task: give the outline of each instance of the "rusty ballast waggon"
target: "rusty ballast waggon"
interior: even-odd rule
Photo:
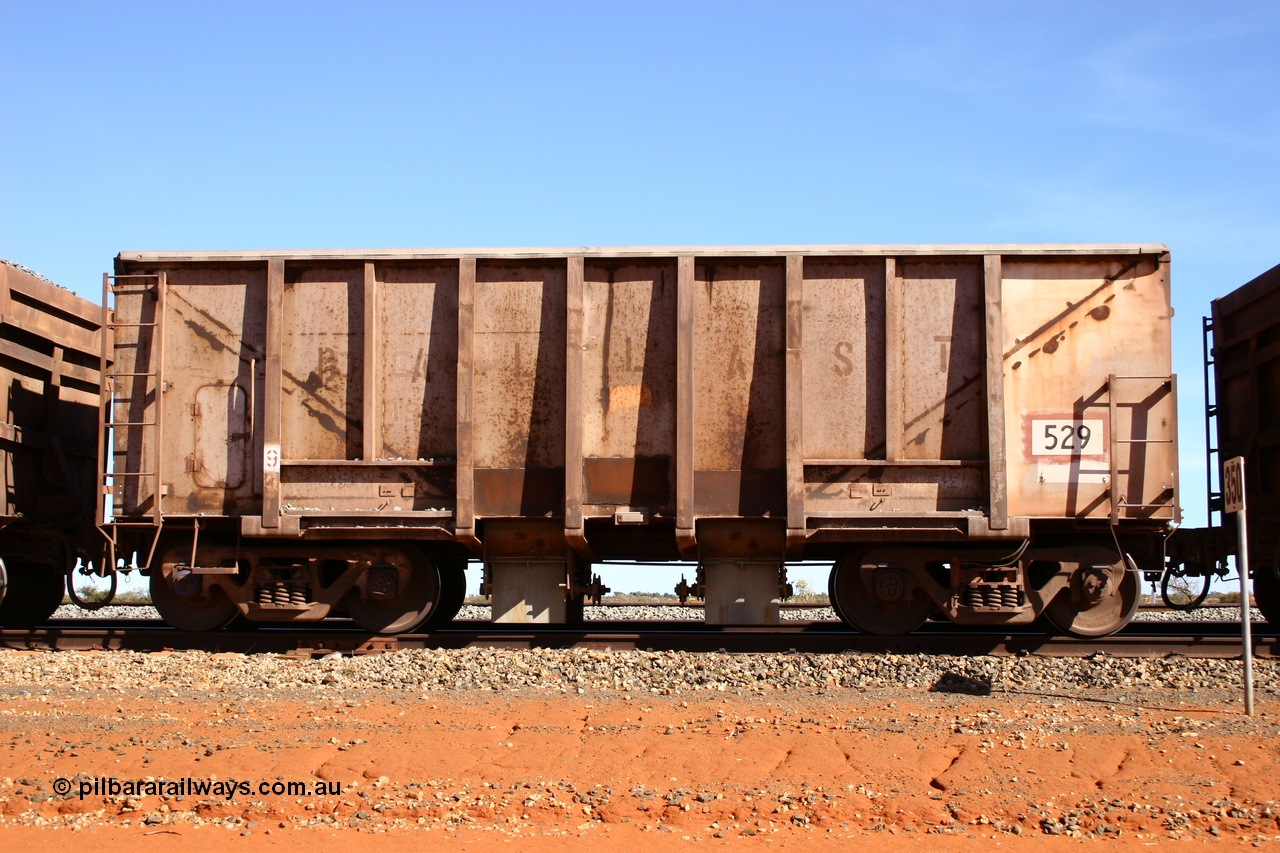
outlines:
[[[1212,302],[1210,316],[1204,319],[1207,454],[1209,527],[1179,530],[1169,541],[1169,564],[1165,577],[1200,579],[1190,586],[1198,588],[1197,605],[1208,591],[1207,577],[1227,575],[1227,557],[1238,552],[1236,516],[1223,514],[1222,463],[1235,457],[1244,457],[1250,564],[1243,569],[1251,574],[1254,601],[1271,625],[1280,625],[1280,265]]]
[[[0,261],[0,380],[3,384],[4,410],[0,426],[0,461],[4,487],[0,495],[0,627],[25,627],[44,621],[62,601],[70,571],[78,559],[100,571],[101,542],[94,515],[97,486],[99,367],[103,346],[100,308],[14,264]]]
[[[1177,517],[1176,383],[1170,371],[1169,265],[1166,248],[1152,245],[995,245],[121,253],[103,291],[112,308],[115,363],[103,401],[103,425],[115,435],[110,468],[114,515],[106,530],[118,553],[138,553],[150,572],[154,600],[168,622],[190,629],[214,629],[235,617],[296,623],[344,610],[369,631],[396,632],[433,624],[457,612],[468,558],[480,560],[496,621],[572,622],[602,589],[592,564],[608,560],[696,561],[696,577],[681,590],[704,598],[709,622],[763,624],[776,620],[788,560],[830,560],[832,601],[841,617],[864,632],[909,632],[933,614],[965,624],[1027,624],[1043,615],[1060,630],[1099,636],[1124,626],[1138,605],[1139,567],[1160,567],[1164,539]]]

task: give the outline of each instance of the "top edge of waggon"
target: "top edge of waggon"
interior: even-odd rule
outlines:
[[[1111,244],[954,244],[872,245],[747,245],[677,246],[465,248],[313,249],[119,252],[118,261],[129,263],[166,263],[211,261],[246,262],[282,259],[301,261],[346,260],[434,260],[459,258],[496,259],[534,259],[572,256],[612,258],[637,257],[719,256],[724,257],[774,257],[792,254],[811,256],[941,256],[983,255],[1026,256],[1166,255],[1169,251],[1165,245],[1152,243],[1115,243]]]
[[[101,322],[101,309],[97,304],[78,295],[66,287],[43,276],[39,273],[16,262],[0,259],[0,303],[5,303],[11,290],[23,293],[27,298],[48,308],[56,309],[79,318],[84,326],[96,328]],[[15,322],[5,307],[5,315],[0,322],[7,323]]]
[[[1280,265],[1276,265],[1228,293],[1211,301],[1216,314],[1233,314],[1245,309],[1253,302],[1280,288]]]

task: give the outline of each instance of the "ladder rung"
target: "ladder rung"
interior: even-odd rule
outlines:
[[[107,430],[140,428],[156,430],[155,436],[160,436],[160,398],[155,398],[155,408],[141,406],[150,394],[158,394],[162,384],[163,366],[159,365],[155,371],[106,370],[105,360],[99,409],[99,449],[102,456],[126,467],[130,464],[129,451],[109,447],[104,440]],[[114,310],[106,315],[110,320],[103,326],[118,333],[115,348],[116,362],[122,366],[128,363],[123,357],[128,350],[139,351],[150,338],[157,338],[155,345],[163,349],[161,338],[164,329],[163,306],[166,290],[166,273],[104,276],[105,295],[141,297],[141,305],[155,305],[156,313],[152,322],[117,322]],[[129,479],[160,480],[164,461],[159,446],[134,461],[139,467],[147,467],[154,470],[100,472],[99,511],[103,509],[105,496],[120,496]],[[163,524],[161,498],[164,490],[158,483],[151,518],[113,519],[104,529],[112,531],[107,536],[112,555],[117,544],[116,531],[125,528],[158,528]],[[125,414],[152,414],[156,421],[115,421],[120,406],[141,407]],[[126,329],[154,329],[151,333],[123,334]],[[110,355],[104,343],[102,356],[106,359]],[[145,488],[141,482],[133,488]]]
[[[1115,443],[1120,444],[1134,444],[1157,443],[1172,443],[1172,439],[1115,439]]]

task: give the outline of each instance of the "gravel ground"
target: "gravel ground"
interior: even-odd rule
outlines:
[[[1280,841],[1274,800],[1275,710],[1280,699],[1280,660],[1254,661],[1259,717],[1240,719],[1239,660],[1163,658],[718,653],[472,648],[300,659],[275,654],[0,651],[0,743],[9,743],[0,786],[0,827],[184,834],[188,826],[225,826],[237,835],[201,836],[201,846],[218,853],[249,834],[344,827],[375,831],[401,826],[502,829],[501,841],[557,837],[512,853],[558,845],[564,828],[607,827],[622,834],[593,847],[638,848],[664,829],[694,841],[747,836],[833,839],[874,834],[945,834],[986,844],[1015,835],[1133,839],[1134,848],[1154,838],[1225,837],[1245,843]],[[48,787],[54,774],[81,781],[97,775],[243,778],[255,768],[344,781],[342,795],[325,799],[222,801],[52,797]],[[676,608],[605,610],[609,618],[655,618]],[[426,772],[424,759],[446,738],[453,747]],[[98,613],[138,617],[140,608],[117,608]],[[634,776],[608,787],[624,764]]]
[[[704,621],[704,610],[700,607],[665,606],[661,605],[632,605],[607,607],[587,606],[584,613],[586,621],[666,621],[671,620]],[[830,606],[800,610],[786,609],[781,610],[781,619],[785,621],[836,621],[836,616]],[[487,621],[491,618],[489,606],[465,605],[459,614],[457,619]]]
[[[0,653],[0,682],[6,691],[39,690],[55,683],[74,691],[93,689],[130,690],[164,685],[174,690],[240,687],[275,690],[335,686],[343,689],[470,690],[501,691],[532,688],[553,691],[593,689],[666,694],[703,691],[766,693],[782,690],[862,689],[896,687],[982,695],[1008,691],[1143,687],[1188,690],[1228,688],[1238,680],[1240,663],[1232,660],[1168,658],[1117,658],[1100,653],[1084,658],[826,654],[754,655],[750,654],[539,649],[471,649],[409,650],[383,654],[301,660],[275,655],[202,652],[77,654],[44,651]],[[1280,692],[1280,660],[1255,660],[1255,681],[1260,692]]]
[[[608,692],[359,691],[341,677],[297,691],[236,682],[237,656],[171,655],[181,663],[211,666],[212,687],[190,681],[109,692],[78,681],[88,670],[66,668],[41,689],[1,688],[0,737],[6,752],[0,787],[0,828],[11,849],[186,850],[233,853],[251,845],[287,851],[339,845],[351,853],[380,853],[392,847],[578,853],[608,849],[686,851],[699,841],[721,850],[916,849],[922,841],[940,852],[1021,848],[1012,836],[1097,839],[1119,853],[1178,838],[1267,847],[1280,840],[1276,719],[1265,712],[1247,721],[1197,690],[1074,691],[1070,685],[973,698],[904,688],[738,695],[719,692],[662,696]],[[223,785],[222,791],[98,790],[107,782],[127,781]],[[251,783],[275,778],[326,782],[323,793],[269,794]],[[125,676],[140,658],[115,653],[69,657],[115,661]],[[40,667],[45,657],[0,653]],[[662,655],[663,666],[681,666],[681,657]],[[290,663],[326,671],[326,662]],[[88,830],[78,844],[67,835]]]
[[[703,621],[703,609],[694,607],[636,605],[632,606],[602,607],[589,606],[585,608],[585,618],[589,621],[626,621],[671,620]],[[159,619],[157,612],[151,607],[109,606],[96,611],[85,611],[73,605],[63,605],[54,613],[54,618],[64,619],[83,618],[124,619]],[[781,616],[785,620],[820,620],[833,621],[837,618],[829,606],[814,609],[794,610],[783,609]],[[464,605],[456,618],[460,621],[487,621],[491,618],[489,606]]]
[[[1143,609],[1135,616],[1135,621],[1193,621],[1210,622],[1221,621],[1240,622],[1240,608],[1236,606],[1206,606],[1190,612],[1156,609]],[[1254,623],[1259,623],[1265,620],[1260,610],[1256,608],[1251,608],[1251,617]]]
[[[159,613],[151,606],[129,606],[111,605],[92,611],[84,610],[72,604],[63,604],[56,609],[52,618],[57,619],[125,619],[129,620],[146,619],[159,619]]]
[[[636,605],[616,607],[585,607],[586,621],[648,621],[671,620],[703,621],[703,612],[701,608],[654,605]],[[1144,609],[1137,614],[1134,621],[1226,621],[1239,622],[1239,607],[1204,607],[1189,613],[1180,611]],[[97,611],[84,611],[73,605],[63,605],[54,613],[54,618],[153,619],[159,618],[155,610],[149,607],[108,606]],[[780,617],[785,621],[836,621],[836,616],[830,607],[798,609],[783,609]],[[467,621],[487,621],[491,618],[489,606],[465,605],[459,613],[457,619]],[[1252,615],[1255,624],[1264,621],[1261,612],[1254,607]]]

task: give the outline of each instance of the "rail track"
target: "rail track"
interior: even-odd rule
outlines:
[[[430,633],[384,637],[368,634],[348,620],[333,619],[311,628],[253,627],[210,633],[183,633],[154,620],[64,619],[29,630],[0,630],[0,648],[27,650],[128,650],[144,652],[171,650],[288,654],[303,657],[332,653],[361,654],[407,649],[500,648],[551,648],[756,653],[814,653],[1087,656],[1100,653],[1128,657],[1179,655],[1188,657],[1233,658],[1243,654],[1238,625],[1228,622],[1134,623],[1112,637],[1085,640],[1031,632],[961,629],[941,622],[900,638],[860,634],[833,622],[792,622],[766,628],[709,626],[699,622],[596,622],[572,626],[528,626],[459,621]],[[1280,634],[1269,629],[1253,633],[1254,656],[1280,658]]]

